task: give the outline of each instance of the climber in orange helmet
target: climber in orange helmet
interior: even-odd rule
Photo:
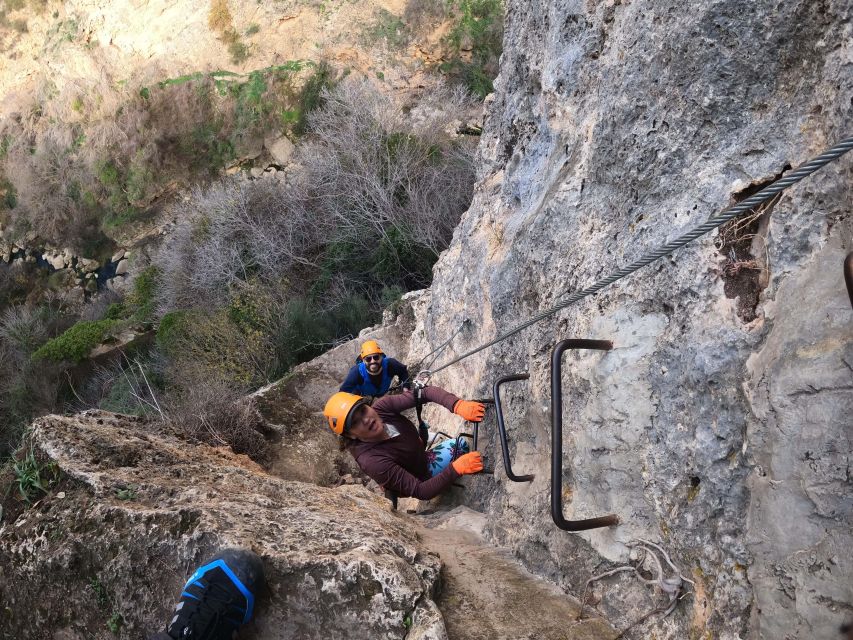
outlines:
[[[359,357],[342,384],[340,390],[358,395],[365,396],[381,397],[389,391],[393,379],[395,375],[404,389],[410,388],[411,384],[409,372],[405,365],[395,359],[386,356],[376,340],[368,340],[362,345]]]
[[[324,411],[329,427],[342,438],[342,446],[349,451],[363,471],[386,489],[405,497],[409,496],[426,500],[435,497],[461,475],[476,473],[484,469],[480,452],[468,452],[468,445],[461,439],[447,439],[430,450],[426,450],[427,443],[415,426],[402,412],[414,408],[416,404],[414,393],[408,390],[403,393],[375,399],[345,392],[337,392],[327,401]],[[467,420],[477,422],[482,420],[485,408],[481,403],[464,400],[435,386],[427,386],[422,389],[422,400],[437,403]],[[464,453],[454,460],[457,452]]]

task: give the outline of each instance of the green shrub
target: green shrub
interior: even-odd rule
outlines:
[[[175,351],[181,340],[185,338],[187,331],[187,325],[190,321],[189,312],[180,310],[166,313],[160,320],[157,330],[156,339],[156,344],[161,351],[168,356],[175,356]]]
[[[138,202],[146,200],[149,191],[154,182],[155,178],[154,172],[141,149],[135,155],[128,169],[124,182],[124,191],[126,195],[126,199],[128,203]]]
[[[451,0],[450,8],[455,17],[454,24],[445,40],[452,53],[450,59],[439,67],[440,71],[463,82],[472,93],[482,98],[493,91],[492,79],[497,75],[499,58],[502,50],[503,22],[503,0]],[[469,55],[463,56],[463,47],[470,50]]]
[[[239,39],[235,39],[228,43],[228,48],[232,63],[235,64],[240,64],[246,61],[250,56],[249,47]]]
[[[333,68],[325,61],[317,65],[312,75],[307,79],[300,92],[298,99],[298,118],[293,130],[296,135],[303,135],[307,129],[307,119],[310,113],[323,106],[323,90],[330,90],[336,85],[336,79]]]
[[[134,396],[134,388],[129,381],[121,376],[114,381],[106,395],[98,404],[99,408],[108,411],[128,415],[143,415],[146,413],[139,402]]]
[[[98,606],[103,608],[109,605],[110,600],[105,587],[96,576],[89,581],[89,586],[95,597]]]
[[[201,171],[211,176],[216,174],[236,156],[234,146],[224,131],[221,119],[216,119],[211,122],[198,123],[188,134],[184,134],[180,143],[181,152],[188,157],[191,166],[197,171]]]
[[[0,179],[0,199],[0,208],[14,209],[17,205],[17,194],[14,186],[10,181],[6,180]]]
[[[274,352],[266,331],[257,330],[245,330],[230,319],[228,309],[211,313],[194,312],[187,316],[179,331],[173,331],[169,343],[169,353],[173,367],[172,372],[181,372],[172,379],[177,385],[185,384],[185,380],[216,381],[229,386],[245,388],[259,385],[267,382],[274,367]]]
[[[155,266],[149,266],[137,275],[134,281],[132,290],[125,300],[125,304],[131,312],[131,319],[136,322],[146,322],[150,320],[153,314],[154,300],[160,276],[160,270]]]
[[[35,451],[31,448],[19,459],[14,462],[13,469],[20,497],[28,503],[43,493],[47,493],[50,489],[59,479],[59,470],[56,464],[52,462],[42,462],[38,460]]]
[[[96,321],[82,321],[77,323],[57,337],[49,341],[33,353],[33,358],[51,360],[55,362],[78,362],[84,359],[91,352],[93,348],[102,343],[112,330],[118,325],[119,321],[111,319],[105,319]]]
[[[344,337],[353,337],[363,328],[379,319],[380,313],[366,298],[357,294],[353,294],[346,297],[331,309],[325,309],[310,299],[302,297],[296,297],[287,304],[276,328],[275,345],[279,369],[276,375],[281,375],[300,362],[304,362],[323,353]]]
[[[106,624],[107,628],[114,634],[118,634],[123,626],[124,622],[122,615],[118,612],[114,612],[108,620]]]
[[[128,310],[124,303],[111,303],[108,307],[104,315],[104,319],[117,320],[125,319],[128,314]]]
[[[372,22],[365,27],[362,32],[362,36],[366,44],[370,45],[383,40],[389,49],[399,49],[403,47],[408,43],[410,36],[406,25],[400,17],[383,8],[376,11],[373,17]]]

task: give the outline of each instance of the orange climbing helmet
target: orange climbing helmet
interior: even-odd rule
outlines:
[[[327,417],[329,426],[336,435],[342,435],[349,422],[350,416],[354,409],[362,404],[366,404],[366,400],[361,396],[345,392],[337,392],[329,398],[323,411],[324,415]]]
[[[372,355],[378,354],[385,355],[377,341],[373,340],[369,340],[364,342],[361,348],[360,357],[362,359],[367,356]]]

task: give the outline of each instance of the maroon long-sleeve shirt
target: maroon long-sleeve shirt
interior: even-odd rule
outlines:
[[[414,424],[400,413],[416,406],[413,392],[409,390],[401,394],[385,396],[375,401],[372,406],[385,424],[393,425],[400,433],[395,438],[373,443],[356,441],[348,448],[361,469],[382,486],[399,494],[425,500],[435,497],[460,476],[450,464],[434,477],[430,477],[429,465],[424,445]],[[438,387],[428,386],[423,391],[422,400],[440,404],[451,411],[460,398]]]

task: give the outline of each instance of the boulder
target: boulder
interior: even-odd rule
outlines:
[[[98,260],[80,257],[78,260],[78,264],[84,272],[94,272],[101,266]]]
[[[265,139],[264,143],[271,156],[278,165],[287,165],[291,160],[295,150],[295,145],[287,137],[283,135],[279,137]]]
[[[129,261],[126,259],[121,259],[118,263],[116,267],[115,275],[117,276],[126,275],[129,270]]]
[[[489,539],[511,547],[530,568],[580,595],[590,574],[629,559],[629,543],[641,539],[660,543],[695,584],[694,595],[663,621],[654,616],[625,633],[625,638],[831,638],[851,616],[853,523],[849,467],[853,408],[851,311],[840,268],[851,246],[852,152],[782,194],[778,202],[732,235],[753,269],[734,273],[725,235],[715,231],[623,280],[442,371],[433,381],[465,397],[483,397],[499,376],[526,371],[531,378],[505,386],[503,410],[515,473],[536,474],[532,483],[511,483],[497,463],[494,475],[470,479],[465,504],[489,512]],[[412,337],[413,360],[449,340],[465,317],[474,322],[439,353],[435,367],[500,335],[710,218],[727,205],[848,136],[853,115],[849,2],[828,2],[820,13],[808,1],[575,2],[509,0],[501,65],[478,150],[478,185],[449,247],[435,264],[428,302]],[[612,339],[612,351],[568,351],[563,369],[565,517],[575,519],[616,513],[621,525],[575,535],[556,529],[550,518],[550,350],[562,338]],[[658,605],[634,575],[605,580],[591,588],[596,607],[624,628]],[[439,411],[425,415],[432,427],[455,433],[454,420]],[[493,429],[480,430],[483,451],[501,451]]]
[[[46,253],[45,260],[56,270],[60,270],[65,268],[66,264],[65,259],[63,255],[59,254],[47,255]]]

